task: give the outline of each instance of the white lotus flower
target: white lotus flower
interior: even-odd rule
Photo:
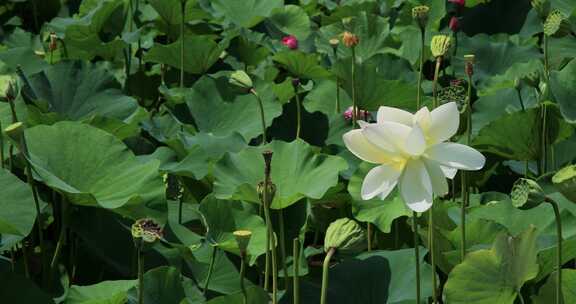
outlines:
[[[378,196],[384,200],[398,183],[401,196],[410,209],[417,212],[424,212],[432,206],[433,195],[442,196],[448,193],[448,184],[445,178],[453,178],[458,170],[479,170],[485,165],[485,158],[480,152],[468,146],[456,143],[446,142],[457,132],[459,125],[459,113],[456,103],[452,102],[443,105],[430,112],[425,106],[415,114],[399,109],[388,107],[380,107],[377,116],[377,123],[370,124],[359,120],[361,128],[347,132],[343,137],[345,145],[354,155],[367,162],[380,165],[368,172],[363,182],[361,192],[362,199],[368,200]]]

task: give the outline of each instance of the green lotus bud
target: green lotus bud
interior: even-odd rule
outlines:
[[[16,142],[19,143],[22,135],[23,135],[25,128],[24,124],[21,122],[17,122],[10,125],[4,129],[4,133],[11,139]]]
[[[241,254],[245,254],[250,240],[252,235],[252,232],[248,230],[238,230],[233,232],[233,236],[234,235]]]
[[[570,165],[565,167],[557,172],[552,178],[552,182],[556,187],[566,198],[575,203],[576,203],[576,165]]]
[[[150,218],[138,219],[132,226],[131,229],[131,233],[136,246],[141,246],[147,248],[154,244],[154,243],[162,238],[163,232],[161,225],[153,219]]]
[[[451,39],[449,36],[445,35],[436,35],[432,37],[431,47],[432,55],[435,57],[440,57],[445,56],[448,52],[451,46]]]
[[[336,248],[337,251],[343,254],[355,254],[360,252],[366,248],[367,244],[366,234],[360,225],[356,221],[346,218],[341,218],[331,223],[326,232],[324,243],[324,249],[326,252],[331,248]]]
[[[516,90],[520,90],[522,86],[522,82],[520,78],[515,78],[514,81],[514,87]]]
[[[245,72],[241,70],[240,70],[233,72],[230,76],[229,83],[236,86],[249,90],[253,88],[253,83],[249,75]]]
[[[524,178],[519,178],[514,184],[511,192],[512,204],[516,207],[522,209],[529,209],[533,208],[537,206],[544,201],[546,197],[542,189],[537,182],[533,180]]]
[[[421,6],[417,6],[412,9],[412,16],[421,29],[425,28],[428,21],[428,18],[430,9],[429,7],[424,5],[419,5]]]

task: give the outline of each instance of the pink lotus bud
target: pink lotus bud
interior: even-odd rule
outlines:
[[[368,121],[370,117],[370,115],[369,111],[362,110],[358,110],[358,115],[357,119],[362,120]],[[343,115],[345,119],[345,120],[349,121],[352,120],[353,116],[353,107],[351,106],[347,108]]]
[[[465,6],[466,2],[465,0],[450,0],[448,1],[458,6],[463,7]]]
[[[449,28],[454,32],[458,32],[460,28],[459,21],[460,20],[456,17],[454,15],[450,20],[449,24]]]
[[[291,35],[287,36],[286,35],[283,39],[282,37],[282,44],[283,44],[290,49],[297,49],[298,47],[298,41],[296,37]]]

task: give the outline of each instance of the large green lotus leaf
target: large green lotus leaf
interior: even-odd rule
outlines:
[[[259,256],[265,253],[266,247],[266,227],[262,218],[255,214],[244,208],[241,202],[235,201],[220,200],[211,195],[202,200],[199,210],[205,217],[207,226],[207,238],[221,248],[227,251],[239,254],[239,249],[234,236],[233,232],[237,230],[251,230],[252,236],[248,245],[247,251],[250,257],[251,264],[253,264]]]
[[[315,153],[311,146],[300,139],[289,143],[281,141],[274,141],[264,147],[249,147],[238,153],[229,153],[216,163],[214,170],[214,192],[216,197],[224,199],[234,199],[256,203],[260,203],[256,187],[264,178],[264,161],[262,155],[262,151],[269,150],[274,152],[271,167],[271,178],[276,187],[276,192],[271,208],[280,209],[291,205],[305,197],[319,199],[325,194],[327,190],[337,184],[339,172],[347,169],[346,161],[339,157]]]
[[[125,45],[118,35],[118,29],[122,29],[124,23],[125,11],[125,1],[117,0],[106,0],[102,1],[89,1],[82,6],[79,15],[67,18],[58,17],[53,19],[48,25],[51,30],[57,33],[59,37],[63,38],[69,58],[90,60],[98,56],[103,58],[112,60],[120,55]],[[115,28],[115,32],[108,32],[110,28]]]
[[[283,6],[283,0],[249,0],[241,1],[219,0],[211,1],[211,5],[218,15],[224,16],[227,21],[243,27],[249,28],[254,26],[261,22],[265,18],[270,16],[275,8],[279,8]]]
[[[310,20],[304,9],[299,6],[293,5],[287,5],[280,8],[275,9],[269,19],[271,22],[273,24],[284,33],[291,35],[294,35],[298,39],[304,41],[310,34]]]
[[[248,303],[253,304],[266,304],[270,303],[270,297],[266,291],[262,288],[258,286],[252,286],[246,288],[246,292]],[[239,292],[233,294],[217,297],[210,300],[205,304],[241,304],[245,303],[243,300],[243,293]]]
[[[347,30],[355,33],[358,37],[360,42],[355,49],[356,55],[359,62],[363,62],[380,53],[384,53],[384,45],[390,31],[390,22],[388,18],[384,18],[377,15],[370,14],[362,10],[352,21],[350,25],[345,26],[340,22],[330,24],[321,28],[319,32],[320,36],[317,43],[319,51],[332,55],[333,51],[333,46],[328,42],[332,39],[341,39],[341,34]],[[346,47],[341,43],[337,49],[338,57],[341,58],[352,56],[351,49]]]
[[[100,206],[106,208],[118,208],[127,204],[138,204],[164,200],[164,186],[158,172],[159,162],[153,161],[146,163],[141,163],[127,147],[113,135],[94,127],[76,122],[60,122],[51,126],[40,125],[27,130],[25,134],[31,158],[35,171],[45,183],[66,193],[71,202],[81,205],[92,206]]]
[[[537,275],[538,271],[538,265],[536,259],[536,228],[530,228],[516,238],[505,233],[498,236],[491,249],[485,249],[472,252],[468,254],[463,262],[455,267],[449,275],[445,288],[446,299],[449,303],[488,304],[496,303],[503,304],[513,304],[523,284]]]
[[[573,60],[560,71],[552,71],[550,78],[551,91],[559,105],[562,114],[565,119],[572,123],[576,122],[576,102],[575,104],[576,96],[576,60]]]
[[[2,272],[0,275],[0,292],[2,303],[23,303],[46,304],[53,304],[54,302],[51,296],[38,287],[33,281],[27,278],[22,275],[11,272]]]
[[[209,36],[188,35],[184,37],[185,50],[184,57],[184,69],[187,73],[196,74],[204,74],[219,58],[226,45],[215,42],[213,38]],[[181,64],[181,50],[182,38],[177,41],[168,45],[156,44],[146,53],[145,58],[148,61],[165,64],[179,69]]]
[[[335,266],[330,269],[330,282],[328,290],[328,303],[399,303],[414,303],[416,297],[415,284],[416,280],[414,250],[410,248],[392,251],[376,251],[364,253]],[[427,250],[421,246],[420,251],[421,279],[421,297],[425,298],[431,295],[432,288],[431,279],[431,267],[423,261]]]
[[[24,93],[32,91],[39,101],[48,102],[48,110],[60,114],[64,119],[77,120],[87,119],[97,115],[123,120],[127,119],[131,115],[139,108],[135,99],[122,93],[120,85],[110,71],[99,65],[77,61],[68,61],[53,65],[36,74],[29,77],[31,87],[26,87]]]
[[[240,133],[246,141],[262,134],[262,123],[260,117],[260,112],[257,99],[251,94],[240,94],[234,90],[228,82],[228,78],[222,77],[216,79],[206,76],[204,76],[196,82],[186,97],[186,101],[191,113],[194,118],[199,130],[203,132],[212,133],[217,136],[228,136],[234,133]],[[274,94],[269,84],[264,84],[256,83],[256,88],[262,100],[265,114],[266,126],[270,126],[274,118],[280,115],[282,111],[282,107],[280,103],[276,102]]]
[[[27,236],[32,229],[36,218],[36,210],[30,186],[22,181],[5,169],[0,169],[0,187],[2,190],[2,198],[0,201],[0,234],[12,234],[20,236]]]
[[[289,71],[294,77],[307,79],[324,78],[329,77],[331,74],[320,65],[318,57],[316,54],[309,53],[305,53],[295,50],[289,50],[278,53],[272,57],[273,60],[279,63]]]
[[[570,269],[562,269],[562,288],[563,302],[561,301],[559,303],[576,303],[576,270]],[[544,304],[555,303],[557,302],[556,295],[557,278],[556,273],[553,273],[547,280],[545,284],[540,288],[538,295],[533,296],[532,300],[534,304]]]
[[[127,300],[127,293],[130,288],[136,286],[137,282],[136,280],[120,280],[118,281],[105,281],[92,285],[84,286],[72,285],[69,290],[65,302],[67,304],[124,304]]]
[[[181,302],[186,296],[183,285],[184,281],[183,276],[177,268],[164,266],[148,270],[144,275],[144,304],[155,304],[159,303],[166,304],[180,304]],[[129,292],[129,304],[137,304],[137,287],[133,287]]]
[[[485,34],[480,34],[472,37],[462,36],[459,40],[458,52],[457,57],[452,60],[456,71],[464,71],[464,63],[463,56],[466,54],[474,54],[476,58],[474,77],[480,80],[482,84],[491,77],[506,73],[507,70],[515,64],[528,62],[536,58],[541,58],[541,54],[535,45],[518,45],[513,43],[506,37],[494,38]]]
[[[362,200],[360,193],[362,183],[369,170],[375,167],[374,165],[362,162],[354,174],[350,179],[348,186],[348,191],[352,197],[352,211],[356,220],[363,222],[369,222],[375,224],[383,233],[390,233],[392,222],[396,219],[403,216],[412,216],[411,210],[407,208],[405,204],[396,191],[392,193],[384,200],[376,198],[366,201]]]
[[[356,90],[358,106],[361,110],[376,111],[379,107],[384,105],[414,111],[416,104],[417,86],[401,80],[392,80],[386,79],[379,74],[380,66],[380,58],[372,57],[371,59],[361,64],[356,63]],[[349,96],[352,96],[351,57],[338,61],[334,67],[334,73],[341,79],[343,87]]]
[[[541,117],[540,108],[532,108],[527,110],[504,115],[487,125],[479,131],[478,135],[473,141],[473,145],[483,151],[493,153],[510,159],[519,160],[534,160],[539,158],[539,140]],[[571,136],[573,132],[572,128],[562,118],[558,109],[554,104],[547,103],[547,123],[551,142],[556,143]]]
[[[37,50],[42,50],[42,44],[39,37],[25,31],[18,27],[2,42],[7,48],[0,51],[0,60],[5,64],[4,68],[11,72],[15,72],[19,65],[26,75],[39,72],[48,66],[48,63],[34,53]]]

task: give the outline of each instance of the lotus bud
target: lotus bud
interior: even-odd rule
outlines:
[[[550,13],[551,5],[549,0],[531,0],[532,7],[536,10],[541,19],[546,19],[546,18],[549,14]]]
[[[466,5],[466,1],[464,0],[449,0],[449,2],[455,5],[460,7],[464,7]]]
[[[25,128],[24,124],[21,122],[17,122],[10,125],[4,129],[4,133],[11,139],[17,143],[20,143],[21,138],[24,132]]]
[[[131,233],[134,241],[137,247],[139,246],[142,248],[147,248],[151,247],[154,243],[162,238],[163,234],[163,230],[160,224],[153,219],[150,218],[138,219],[132,226],[131,229]]]
[[[358,119],[365,120],[365,121],[369,120],[370,116],[370,114],[368,111],[364,110],[358,109]],[[354,108],[351,106],[346,109],[346,110],[343,114],[345,120],[350,121],[351,121],[353,117],[353,114]]]
[[[299,44],[297,38],[294,36],[290,35],[282,38],[282,44],[289,48],[290,49],[297,49]]]
[[[241,254],[245,256],[247,248],[252,235],[252,232],[248,230],[238,230],[233,232],[233,234],[235,238]]]
[[[451,39],[449,36],[445,35],[437,35],[432,38],[431,47],[432,55],[436,58],[445,56],[448,52],[450,48],[451,44]]]
[[[512,204],[516,207],[522,209],[529,209],[533,208],[537,206],[544,201],[546,197],[542,189],[537,182],[533,180],[524,178],[519,178],[514,184],[512,188],[511,194]]]
[[[360,225],[356,221],[346,218],[341,218],[331,223],[326,232],[324,243],[324,249],[327,253],[331,248],[335,248],[339,252],[343,254],[355,254],[360,252],[366,248],[367,244],[366,234]]]
[[[238,87],[249,90],[253,88],[253,83],[249,75],[245,72],[241,70],[237,70],[231,74],[229,79],[229,83]]]
[[[454,32],[458,32],[460,28],[459,21],[458,17],[454,16],[450,19],[449,26],[449,28]]]
[[[552,178],[552,182],[556,187],[566,198],[575,203],[576,203],[576,165],[570,165],[565,167],[557,172]]]
[[[342,34],[342,41],[345,46],[349,48],[352,48],[359,44],[359,37],[354,34],[350,32],[346,31]]]
[[[417,6],[412,9],[412,16],[420,28],[420,29],[424,30],[428,21],[429,13],[430,9],[428,6],[422,5],[421,6]]]
[[[469,55],[464,55],[465,67],[465,72],[467,76],[472,77],[472,76],[474,73],[475,55],[471,54],[467,54]]]

